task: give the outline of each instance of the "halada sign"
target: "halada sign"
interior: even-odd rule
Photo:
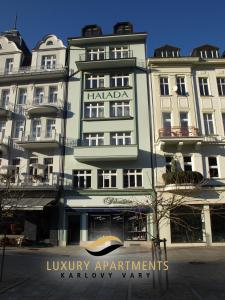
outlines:
[[[104,91],[92,92],[88,92],[86,96],[87,96],[87,100],[102,100],[119,99],[129,99],[129,95],[128,95],[127,91],[121,90],[123,91]]]

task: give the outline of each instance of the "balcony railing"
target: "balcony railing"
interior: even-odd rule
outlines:
[[[55,132],[57,131],[53,130],[52,131],[46,132],[47,131],[40,132],[40,136],[38,133],[38,136],[33,134],[27,135],[23,134],[20,139],[21,142],[37,142],[52,141],[56,141],[60,142],[61,138],[61,135]]]
[[[159,137],[161,138],[166,137],[170,138],[185,137],[196,137],[200,136],[199,131],[197,128],[193,127],[184,127],[186,128],[178,127],[173,127],[169,128],[163,128],[159,129]]]
[[[40,98],[36,97],[32,100],[27,102],[29,103],[26,104],[26,108],[30,108],[36,106],[38,107],[47,105],[56,107],[61,108],[63,108],[63,100],[56,98],[55,99],[50,97],[46,97]]]
[[[3,186],[7,185],[6,184],[6,180],[9,180],[11,185],[15,187],[26,187],[26,186],[30,188],[31,187],[45,187],[49,186],[50,187],[59,185],[59,178],[58,174],[54,174],[54,173],[47,176],[37,176],[26,174],[17,174],[13,176],[7,176],[5,177],[9,179],[4,180],[4,175],[0,174],[1,177],[2,175],[2,180],[0,181],[0,185]]]
[[[66,67],[62,65],[55,65],[55,66],[50,68],[46,68],[46,66],[41,66],[35,67],[29,66],[25,67],[21,67],[18,69],[14,68],[10,71],[4,70],[0,70],[0,76],[9,76],[17,74],[23,75],[24,74],[42,73],[51,72],[61,71],[65,71],[66,69]]]
[[[128,51],[124,51],[118,52],[120,51],[115,52],[109,51],[111,52],[104,52],[96,54],[90,53],[81,54],[79,57],[79,61],[84,61],[82,62],[91,61],[95,61],[112,60],[118,60],[125,59],[134,58],[132,50],[126,50]]]

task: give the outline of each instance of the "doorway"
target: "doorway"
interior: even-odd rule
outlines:
[[[71,245],[76,245],[80,243],[80,215],[69,215],[68,218],[68,244]]]

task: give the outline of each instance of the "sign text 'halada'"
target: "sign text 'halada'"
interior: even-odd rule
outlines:
[[[90,100],[105,100],[114,99],[125,98],[129,98],[129,97],[126,91],[106,91],[108,92],[102,91],[104,92],[92,92],[87,94],[87,99]]]

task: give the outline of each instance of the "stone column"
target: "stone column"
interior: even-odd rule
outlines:
[[[60,198],[59,203],[59,223],[58,232],[59,242],[59,246],[64,247],[66,246],[67,242],[67,226],[66,217],[65,204],[65,200],[64,198]]]
[[[81,242],[85,242],[88,241],[88,213],[81,213],[81,221],[80,234],[80,238]]]
[[[203,238],[207,245],[213,244],[212,243],[212,236],[211,225],[210,210],[209,205],[204,205],[203,208],[204,223],[202,224],[204,224],[203,233]]]

